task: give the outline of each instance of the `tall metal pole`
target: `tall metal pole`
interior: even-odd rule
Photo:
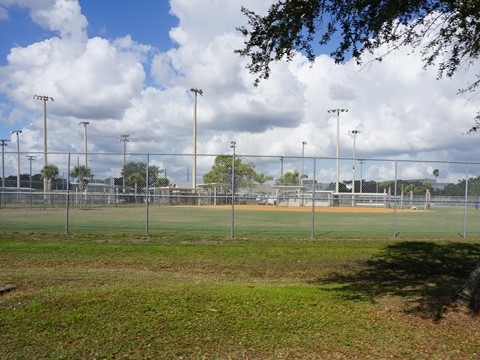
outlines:
[[[232,176],[231,185],[232,196],[231,198],[232,204],[231,225],[231,238],[234,238],[234,214],[235,214],[234,210],[235,190],[234,192],[235,186],[235,155],[236,143],[235,141],[231,141],[231,145],[229,146],[233,149],[232,162],[232,171],[231,178]]]
[[[123,142],[123,169],[125,172],[126,158],[126,143],[130,141],[130,135],[128,134],[123,134],[125,135],[120,135],[120,137],[119,141],[122,142]],[[125,173],[122,177],[123,183],[123,192],[125,192]]]
[[[364,192],[363,191],[363,165],[365,162],[365,160],[361,159],[359,160],[360,168],[360,193]]]
[[[15,130],[10,133],[15,134],[16,134],[17,146],[17,189],[20,189],[21,186],[20,181],[20,151],[19,134],[23,132],[20,130]]]
[[[300,182],[303,187],[304,171],[304,155],[305,145],[307,145],[307,142],[303,141],[302,142],[302,161],[301,176],[301,180]]]
[[[353,144],[352,163],[352,206],[354,206],[354,202],[355,184],[355,168],[356,148],[356,136],[361,132],[358,130],[352,130],[348,132],[353,135]]]
[[[196,173],[197,151],[197,95],[199,94],[203,96],[203,90],[196,88],[191,88],[190,91],[194,93],[194,106],[193,129],[193,147],[192,170],[192,188],[194,192],[196,189]]]
[[[84,142],[85,160],[85,168],[88,168],[88,161],[87,138],[87,125],[90,123],[86,121],[81,121],[83,122],[79,122],[78,125],[83,125],[84,127]]]
[[[336,188],[335,188],[337,195],[339,192],[339,162],[340,154],[339,150],[340,146],[340,141],[339,137],[340,129],[339,125],[340,117],[340,112],[348,112],[348,109],[341,109],[337,108],[339,109],[331,109],[327,111],[330,113],[336,113],[337,115],[337,133],[336,138],[337,136],[336,147]]]
[[[53,101],[55,100],[51,97],[43,95],[36,95],[36,94],[32,97],[37,100],[43,101],[43,135],[44,149],[44,166],[45,168],[48,164],[48,160],[47,155],[48,157],[47,142],[47,104],[46,106],[47,101]],[[45,176],[44,179],[44,197],[46,197],[46,193],[48,189],[48,180]]]
[[[7,143],[11,141],[8,139],[0,139],[0,145],[2,148],[2,189],[3,187],[2,192],[6,191],[5,190],[5,168],[4,153],[4,147],[9,145]]]
[[[32,161],[36,159],[36,157],[31,155],[28,155],[26,156],[30,163],[30,169],[29,186],[30,198],[29,196],[30,208],[32,205],[32,198],[31,194],[32,190]]]
[[[46,105],[47,101],[53,101],[55,100],[51,97],[42,95],[35,95],[37,94],[33,95],[33,98],[37,100],[43,101],[44,108],[43,110],[44,114],[43,119],[43,130],[44,140],[43,138],[44,146],[44,166],[48,165],[47,153],[48,155],[47,144],[47,107]]]
[[[280,157],[281,167],[281,175],[280,179],[281,181],[281,185],[283,185],[284,181],[283,177],[284,161],[284,157],[282,157],[284,156]]]

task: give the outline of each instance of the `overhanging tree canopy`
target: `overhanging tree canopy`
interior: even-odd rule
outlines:
[[[402,46],[409,46],[420,49],[425,67],[433,65],[438,66],[438,77],[451,76],[459,69],[467,67],[478,60],[480,53],[480,0],[338,0],[334,1],[320,0],[278,0],[269,9],[266,15],[262,16],[245,8],[241,9],[248,19],[248,25],[236,28],[246,38],[244,48],[234,51],[251,59],[247,67],[250,72],[256,75],[255,86],[262,79],[269,79],[271,63],[282,59],[291,60],[297,52],[303,53],[312,63],[315,59],[314,42],[321,46],[334,43],[338,46],[330,53],[337,63],[341,63],[351,56],[360,64],[365,53],[374,54],[376,50],[382,49],[385,53],[375,55],[378,61],[395,49]],[[474,92],[480,85],[480,74],[476,73],[473,79],[461,92],[467,91]],[[472,130],[480,129],[480,112],[476,118],[477,124]]]
[[[424,67],[437,66],[439,79],[445,75],[451,78],[460,68],[467,68],[478,61],[480,54],[480,0],[281,0],[277,0],[269,9],[266,15],[262,16],[245,8],[241,9],[248,19],[248,25],[237,28],[246,39],[243,49],[236,50],[240,55],[251,58],[247,67],[250,72],[256,75],[255,86],[262,79],[268,79],[270,74],[270,63],[284,59],[291,61],[298,51],[302,53],[312,62],[315,60],[314,41],[323,46],[333,42],[339,45],[330,53],[337,63],[341,63],[351,56],[360,64],[365,54],[373,54],[375,59],[380,60],[394,50],[402,46],[410,46],[421,51]],[[475,309],[480,310],[480,259],[461,292]],[[476,73],[472,80],[460,92],[476,92],[480,85],[480,74]],[[475,124],[469,132],[480,130],[480,111],[475,118]]]
[[[371,52],[385,45],[392,49],[404,45],[421,47],[425,65],[431,65],[439,59],[439,75],[453,75],[459,67],[476,61],[480,53],[480,2],[476,0],[343,0],[332,1],[320,0],[280,0],[273,4],[265,16],[258,15],[243,7],[242,12],[247,16],[249,25],[236,28],[246,37],[245,48],[235,51],[252,59],[248,69],[263,78],[268,78],[270,72],[269,63],[285,58],[289,60],[299,51],[305,54],[310,61],[314,61],[315,55],[312,44],[315,40],[320,45],[325,45],[333,41],[338,42],[338,47],[330,53],[338,63],[342,62],[350,55],[360,62],[364,52]],[[480,81],[478,73],[476,79],[472,86],[477,87]]]

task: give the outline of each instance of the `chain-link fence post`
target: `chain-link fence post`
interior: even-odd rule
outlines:
[[[145,194],[146,208],[146,230],[145,235],[148,240],[149,234],[149,177],[150,155],[148,154],[145,156],[147,157],[146,162],[147,163],[146,170],[146,178],[145,180],[146,184],[145,188],[146,188]]]
[[[231,185],[231,190],[232,194],[231,199],[232,204],[231,223],[231,237],[233,240],[234,236],[235,215],[235,205],[234,207],[235,199],[235,153],[236,143],[235,141],[231,141],[231,147],[233,151],[232,156],[232,171],[231,178],[232,176]]]
[[[315,208],[316,188],[316,158],[314,158],[313,161],[313,174],[312,193],[312,215],[311,222],[312,228],[311,237],[313,241],[315,238]]]
[[[463,235],[463,239],[466,239],[467,225],[467,216],[468,198],[468,194],[469,170],[468,163],[466,163],[465,187],[465,191],[464,210],[464,224]]]
[[[71,153],[68,153],[67,166],[67,178],[66,191],[65,212],[65,234],[68,234],[69,230],[69,209],[70,189],[70,175],[71,157]]]
[[[397,233],[397,193],[398,173],[398,161],[395,160],[394,165],[394,201],[393,222],[393,238],[395,239],[398,234]]]

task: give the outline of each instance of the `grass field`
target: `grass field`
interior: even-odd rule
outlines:
[[[480,241],[448,240],[337,239],[251,238],[231,239],[227,236],[183,236],[175,235],[151,236],[148,240],[131,234],[108,235],[102,232],[67,235],[18,232],[0,232],[0,286],[15,284],[17,289],[0,296],[0,331],[1,357],[5,359],[68,358],[197,359],[475,359],[480,353],[478,316],[451,301],[480,255]]]
[[[428,211],[413,211],[399,210],[394,214],[393,209],[345,208],[316,208],[314,215],[309,207],[235,206],[234,227],[234,236],[245,237],[266,237],[311,238],[313,231],[315,238],[382,238],[391,237],[395,234],[399,239],[438,238],[458,238],[464,235],[464,208],[439,208]],[[209,207],[205,206],[150,206],[148,214],[148,235],[214,235],[227,236],[231,234],[232,216],[231,206]],[[68,228],[69,233],[136,234],[146,234],[146,205],[102,208],[69,209]],[[0,231],[64,232],[66,221],[66,211],[62,208],[33,209],[23,208],[2,208],[0,212]],[[467,214],[466,236],[480,237],[480,210],[468,209]]]

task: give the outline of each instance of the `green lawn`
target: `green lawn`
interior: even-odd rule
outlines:
[[[104,233],[76,234],[72,235],[4,232],[0,234],[0,286],[15,284],[17,289],[0,296],[0,342],[4,359],[63,358],[266,359],[363,359],[367,358],[450,359],[476,358],[480,352],[478,319],[465,308],[455,306],[452,299],[480,254],[480,241],[448,240],[403,241],[388,239],[347,239],[239,238],[231,239],[227,236],[151,236],[148,240],[129,234],[111,236]]]
[[[463,236],[464,228],[464,208],[439,208],[429,211],[398,212],[395,217],[393,212],[385,213],[347,213],[317,211],[312,219],[312,211],[261,211],[236,209],[234,219],[234,235],[241,237],[266,237],[312,238],[312,230],[317,238],[387,238],[396,235],[398,239],[437,238],[447,238],[456,239]],[[148,235],[158,235],[229,236],[231,232],[232,218],[232,210],[223,208],[214,209],[205,207],[157,206],[151,205],[148,212]],[[147,234],[147,213],[144,205],[122,207],[69,209],[68,228],[69,233],[138,234]],[[66,227],[66,210],[57,208],[37,209],[5,208],[0,210],[0,231],[64,232]],[[469,209],[467,213],[466,235],[473,237],[480,236],[480,210]]]

